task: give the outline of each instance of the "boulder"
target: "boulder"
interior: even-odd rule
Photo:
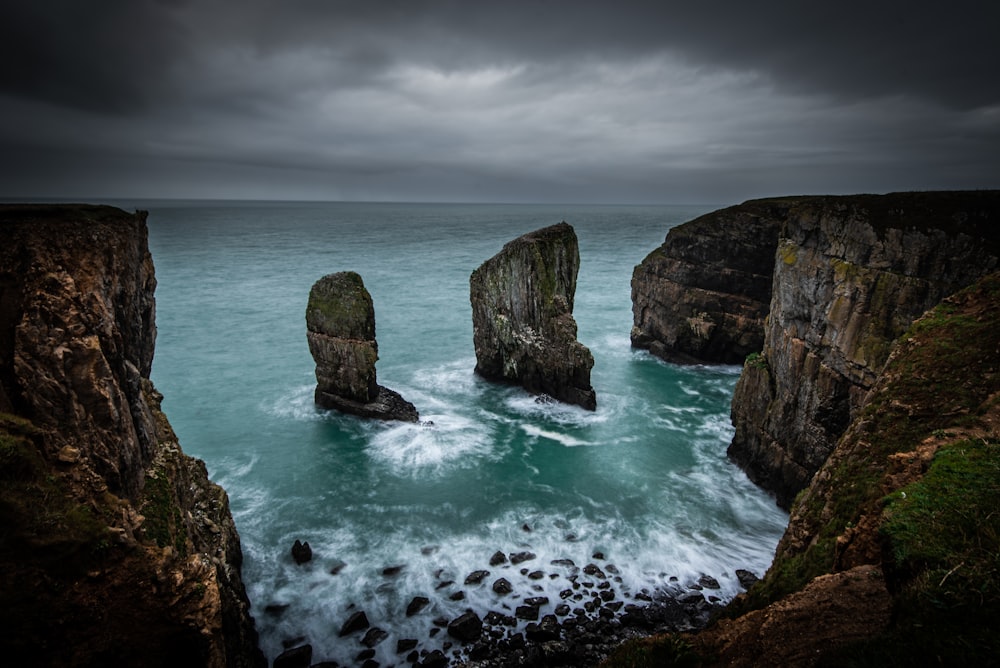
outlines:
[[[375,319],[373,302],[360,276],[354,272],[340,272],[325,276],[317,281],[311,289],[306,311],[307,336],[310,352],[315,360],[317,384],[315,400],[319,406],[367,418],[416,422],[420,419],[415,408],[397,393],[377,384],[375,365],[378,358],[378,348],[375,336]]]
[[[477,360],[476,373],[489,380],[520,385],[532,393],[541,394],[591,410],[596,409],[596,396],[589,380],[593,359],[589,350],[577,340],[577,326],[572,314],[579,263],[578,241],[573,228],[564,222],[522,236],[506,244],[500,252],[477,268],[470,277],[470,296],[473,314],[473,337]]]
[[[274,659],[273,668],[308,668],[311,664],[313,649],[311,645],[307,644],[284,651]]]
[[[409,617],[415,615],[430,603],[428,598],[421,596],[415,596],[408,605],[406,609],[406,616]]]
[[[472,642],[479,639],[483,626],[482,620],[473,612],[469,611],[449,623],[447,629],[449,635],[463,642]]]
[[[362,611],[357,611],[351,615],[342,627],[339,633],[340,637],[346,636],[352,633],[369,628],[370,624],[366,614]]]

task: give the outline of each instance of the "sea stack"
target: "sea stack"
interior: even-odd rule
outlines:
[[[354,272],[340,272],[325,276],[317,281],[311,289],[306,312],[307,336],[310,351],[316,363],[317,386],[314,400],[321,407],[369,418],[415,422],[420,418],[414,406],[395,392],[377,384],[375,365],[378,358],[378,348],[375,336],[375,319],[373,303],[360,275]]]
[[[486,379],[520,385],[529,391],[592,410],[596,409],[596,396],[589,380],[594,358],[588,349],[577,340],[577,325],[572,315],[579,262],[578,241],[572,226],[563,222],[524,235],[506,244],[503,249],[473,272],[470,279],[474,343],[477,360],[476,372]]]

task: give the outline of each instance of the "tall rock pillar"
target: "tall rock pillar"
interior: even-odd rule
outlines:
[[[377,384],[375,364],[378,358],[378,348],[375,336],[375,319],[373,303],[360,275],[354,272],[339,272],[322,277],[312,286],[306,311],[307,337],[310,351],[316,363],[317,385],[314,399],[319,406],[360,416],[387,420],[418,421],[418,414],[415,408],[397,393]]]
[[[579,262],[578,242],[573,228],[564,222],[522,236],[506,244],[503,249],[473,272],[470,279],[474,343],[477,359],[476,372],[488,380],[517,384],[534,393],[543,393],[561,401],[579,405],[588,410],[596,410],[596,395],[589,381],[594,359],[587,347],[577,341],[577,325],[572,315]]]

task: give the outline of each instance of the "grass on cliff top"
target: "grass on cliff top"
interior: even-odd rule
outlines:
[[[1000,439],[963,439],[940,447],[924,477],[892,494],[887,500],[886,515],[881,531],[891,563],[886,566],[896,584],[893,628],[878,637],[846,647],[826,658],[822,665],[867,667],[929,665],[996,665],[1000,651],[1000,511]]]
[[[792,510],[805,514],[807,526],[815,528],[815,538],[804,552],[777,558],[765,578],[753,588],[743,605],[730,611],[731,615],[762,607],[805,586],[812,579],[835,568],[837,539],[865,513],[880,513],[883,505],[883,481],[891,454],[912,451],[927,438],[946,433],[949,428],[974,428],[991,405],[990,397],[1000,389],[1000,274],[994,274],[950,298],[913,324],[899,342],[900,349],[883,372],[887,382],[871,396],[861,415],[866,423],[853,442],[837,445],[848,450],[831,472],[827,494],[802,492]],[[957,542],[948,549],[959,550]]]

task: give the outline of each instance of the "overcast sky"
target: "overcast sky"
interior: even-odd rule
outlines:
[[[1000,187],[1000,3],[995,0],[775,2],[756,1],[618,2],[379,0],[5,0],[0,18],[0,197],[150,197],[503,202],[730,203],[767,195]]]

